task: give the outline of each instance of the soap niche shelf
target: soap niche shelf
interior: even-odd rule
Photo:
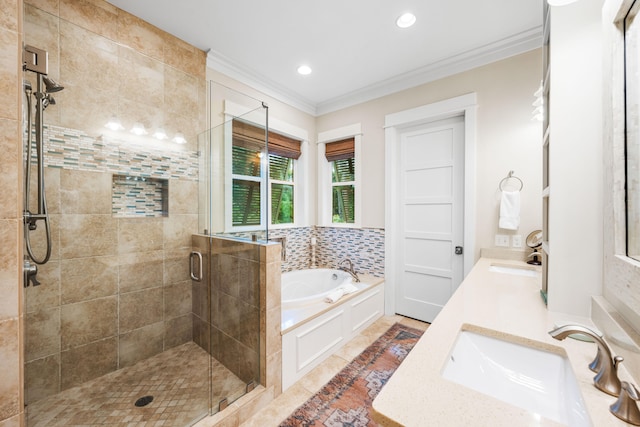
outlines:
[[[112,215],[117,218],[168,217],[168,189],[169,183],[167,179],[163,179],[155,178],[114,174],[112,181]]]

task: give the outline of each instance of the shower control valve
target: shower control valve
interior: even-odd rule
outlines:
[[[24,274],[24,287],[28,287],[30,283],[34,286],[40,285],[40,282],[36,279],[38,269],[36,264],[31,264],[30,260],[25,258],[23,270]]]

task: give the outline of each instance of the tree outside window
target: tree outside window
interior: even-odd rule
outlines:
[[[271,189],[271,224],[294,224],[294,159],[273,154],[269,154],[270,183]]]
[[[332,223],[355,224],[355,180],[355,139],[354,137],[343,140],[327,143],[325,149],[325,157],[330,162],[331,174],[332,209],[331,213]]]
[[[268,150],[265,142],[264,129],[234,119],[233,130],[232,163],[232,223],[233,227],[252,226],[261,226],[262,211],[261,200],[261,194],[262,184],[266,181],[262,165],[262,160],[268,151],[269,173],[268,183],[271,203],[270,210],[270,224],[294,224],[294,202],[295,186],[294,175],[295,161],[300,155],[300,142],[273,132],[269,133]]]
[[[346,159],[336,160],[331,162],[332,176],[332,223],[354,223],[355,219],[355,158],[351,157]]]

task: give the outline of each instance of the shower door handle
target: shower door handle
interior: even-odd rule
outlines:
[[[190,252],[190,275],[191,279],[198,282],[202,281],[203,275],[203,264],[202,253],[195,251]],[[198,258],[198,266],[197,275],[195,274],[194,269],[194,258]]]

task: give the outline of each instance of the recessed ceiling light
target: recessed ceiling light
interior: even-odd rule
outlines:
[[[407,28],[413,26],[416,21],[416,17],[413,13],[407,12],[398,17],[396,21],[396,25],[401,28]]]
[[[307,75],[311,74],[312,70],[309,66],[305,65],[302,65],[298,67],[297,72],[302,75]]]

